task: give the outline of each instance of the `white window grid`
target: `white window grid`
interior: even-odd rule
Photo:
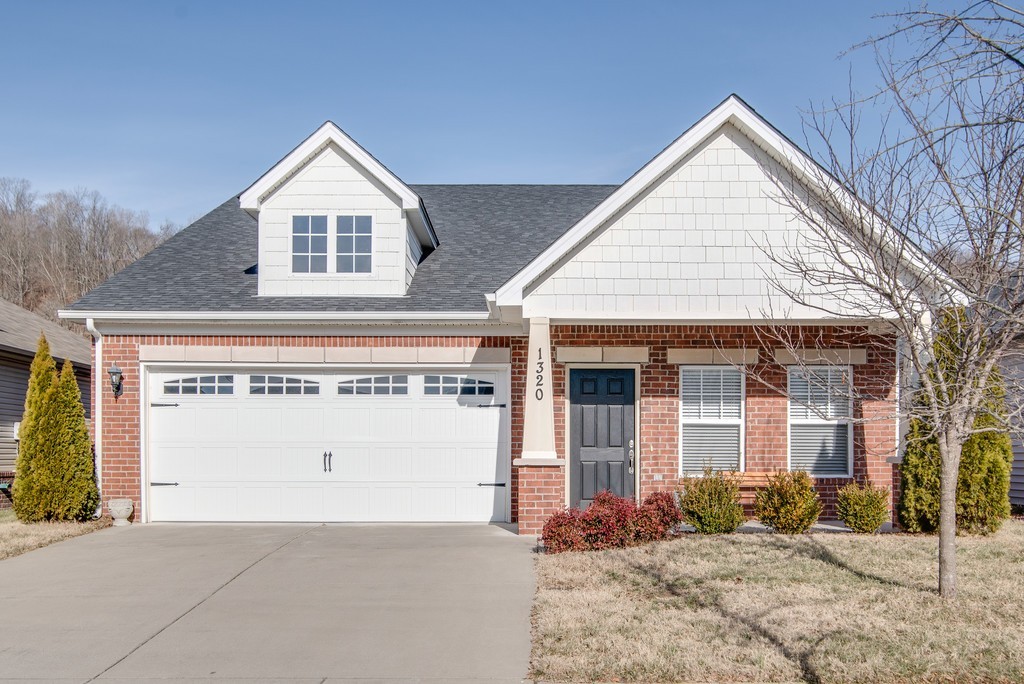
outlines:
[[[202,376],[191,376],[165,381],[163,385],[163,393],[167,395],[188,396],[233,395],[234,391],[234,375],[204,375]]]
[[[378,396],[409,395],[409,376],[405,374],[398,375],[386,375],[355,378],[338,382],[337,391],[338,395],[371,395]]]
[[[249,394],[259,396],[287,396],[320,395],[320,385],[317,381],[301,378],[278,375],[252,374],[249,379]]]
[[[356,215],[339,215],[336,219],[337,232],[336,237],[336,271],[340,273],[361,274],[368,274],[372,272],[372,245],[373,241],[372,230],[372,216]]]
[[[494,383],[486,380],[462,376],[438,375],[424,375],[424,394],[428,396],[493,396],[495,392]]]
[[[327,272],[328,239],[328,224],[326,215],[294,215],[292,219],[291,238],[292,272],[302,274]]]

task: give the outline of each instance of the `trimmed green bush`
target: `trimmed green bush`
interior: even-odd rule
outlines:
[[[19,520],[27,523],[46,519],[38,491],[39,479],[36,472],[45,456],[46,450],[45,426],[41,422],[49,406],[50,390],[58,381],[56,365],[50,353],[49,346],[45,336],[41,336],[30,369],[30,375],[25,403],[25,410],[20,424],[18,450],[15,468],[15,478],[12,490],[12,505]]]
[[[800,534],[808,531],[818,519],[822,509],[821,501],[813,488],[810,476],[804,471],[782,472],[768,478],[768,485],[757,490],[755,496],[755,515],[762,523],[776,532],[787,534]]]
[[[837,510],[840,519],[852,530],[857,533],[870,534],[874,533],[889,519],[888,502],[889,493],[886,489],[873,487],[870,483],[861,484],[854,482],[845,486],[838,491]]]
[[[745,519],[740,501],[740,486],[737,477],[721,472],[716,472],[709,468],[705,468],[702,477],[688,477],[684,479],[683,487],[679,494],[679,503],[683,521],[691,525],[701,534],[727,534],[735,532]]]
[[[66,361],[59,377],[45,338],[41,338],[31,372],[20,438],[14,490],[12,498],[16,514],[21,521],[31,522],[49,520],[85,520],[93,514],[99,500],[94,474],[94,462],[90,437],[80,393],[72,364]]]

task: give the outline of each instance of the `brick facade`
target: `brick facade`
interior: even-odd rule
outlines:
[[[746,381],[746,470],[759,473],[787,468],[788,402],[779,388],[785,386],[786,369],[773,363],[772,331],[746,326],[555,326],[551,328],[552,347],[585,346],[648,346],[649,362],[641,365],[637,394],[640,406],[639,439],[640,496],[678,487],[678,439],[679,369],[667,359],[668,349],[710,347],[760,349],[760,361]],[[103,401],[102,483],[104,499],[130,497],[139,509],[141,492],[140,391],[139,345],[227,347],[234,346],[321,347],[466,347],[509,348],[511,352],[511,455],[514,460],[522,453],[527,337],[474,337],[186,336],[144,336],[114,335],[104,337],[101,369],[117,363],[124,373],[124,394],[116,398],[108,391],[93,399]],[[895,350],[891,340],[858,328],[819,328],[785,330],[796,346],[867,349],[867,363],[854,367],[854,385],[863,398],[855,405],[854,477],[893,489],[895,468],[885,460],[896,451],[896,430],[892,407],[896,394]],[[562,466],[513,466],[511,476],[511,520],[519,523],[521,534],[537,534],[548,515],[565,505],[566,467]],[[566,460],[566,365],[555,362],[552,368],[556,442],[559,457]],[[835,492],[849,479],[833,478],[815,482],[825,504],[825,517],[834,516]]]
[[[667,362],[668,350],[690,348],[759,349],[760,364],[750,368],[746,383],[745,469],[750,472],[772,472],[788,468],[788,400],[781,388],[786,386],[787,370],[772,361],[780,336],[794,346],[867,349],[867,363],[853,367],[854,389],[862,398],[855,403],[854,450],[854,480],[868,481],[893,491],[895,469],[886,459],[896,453],[896,360],[893,340],[857,328],[821,327],[778,329],[759,329],[752,326],[555,326],[551,330],[552,347],[615,347],[648,346],[649,362],[641,366],[637,391],[640,408],[639,435],[640,497],[659,491],[670,491],[678,488],[679,454],[679,366]],[[566,458],[567,375],[565,364],[556,362],[552,365],[556,447],[561,458]],[[824,504],[823,518],[834,518],[837,490],[849,482],[849,478],[819,478],[814,482]],[[522,483],[519,504],[521,511],[550,508],[551,491]],[[520,513],[520,532],[532,534],[539,532],[540,524]],[[520,377],[525,373],[525,359],[513,354],[514,368]],[[565,476],[559,480],[562,488],[557,497],[565,502]]]

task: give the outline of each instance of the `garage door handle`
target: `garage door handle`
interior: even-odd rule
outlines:
[[[171,486],[179,486],[179,482],[151,482],[150,485],[154,487]]]
[[[323,463],[324,473],[328,473],[328,453],[326,450],[323,454]]]
[[[333,452],[329,450],[328,455],[328,472],[332,472],[333,470]]]
[[[151,403],[151,407],[177,407],[180,405],[177,403]]]
[[[477,484],[477,486],[484,487],[505,487],[507,483],[503,482],[483,483],[482,482]]]
[[[501,403],[499,404],[480,404],[474,406],[480,408],[506,408],[506,404]]]

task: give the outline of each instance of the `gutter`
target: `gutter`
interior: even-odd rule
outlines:
[[[102,336],[95,326],[92,318],[86,318],[85,327],[93,336],[95,340],[95,357],[91,375],[94,385],[92,390],[93,402],[93,427],[95,462],[95,475],[100,499],[93,517],[98,518],[102,515],[103,498],[102,479],[102,456],[103,450],[102,443],[102,406],[103,402],[102,363]]]
[[[58,318],[86,323],[87,327],[94,321],[135,321],[188,322],[196,321],[229,322],[287,323],[294,322],[329,323],[337,322],[352,323],[431,323],[496,322],[489,311],[459,312],[261,312],[209,311],[199,312],[177,311],[93,311],[59,310]]]

